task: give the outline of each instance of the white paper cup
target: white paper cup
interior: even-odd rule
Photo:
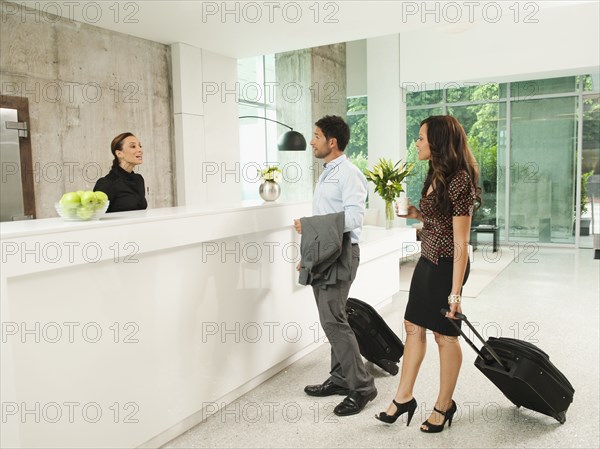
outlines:
[[[402,197],[404,198],[398,198],[396,202],[398,210],[398,215],[407,215],[408,211],[409,201],[407,197]]]

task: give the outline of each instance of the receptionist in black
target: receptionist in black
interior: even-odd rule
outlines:
[[[127,132],[119,135],[114,138],[111,144],[111,151],[114,157],[112,168],[108,174],[97,181],[94,187],[93,191],[101,191],[107,194],[110,202],[107,212],[116,212],[136,210],[142,210],[147,208],[147,202],[145,198],[145,186],[143,177],[139,174],[133,172],[134,167],[141,164],[143,160],[143,152],[142,147],[139,141],[132,133]]]

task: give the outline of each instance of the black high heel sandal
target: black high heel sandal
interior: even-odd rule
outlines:
[[[420,428],[421,431],[427,433],[437,433],[441,432],[444,428],[446,421],[448,421],[449,427],[450,429],[453,417],[457,410],[456,402],[452,399],[452,404],[450,408],[444,412],[441,411],[434,407],[434,411],[435,411],[444,417],[444,422],[440,425],[436,425],[432,424],[427,420],[421,424],[427,426],[427,429]]]
[[[375,415],[375,418],[381,421],[389,424],[393,424],[402,414],[408,412],[407,426],[409,425],[417,407],[417,402],[415,398],[405,403],[399,403],[394,400],[391,402],[396,406],[397,410],[393,415],[389,415],[384,412],[379,413],[379,415]]]

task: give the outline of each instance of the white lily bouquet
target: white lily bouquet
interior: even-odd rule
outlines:
[[[403,183],[406,177],[409,176],[415,164],[405,164],[399,161],[394,164],[391,160],[381,158],[377,164],[370,170],[366,169],[364,173],[368,181],[372,182],[375,186],[375,192],[379,194],[386,204],[386,228],[392,228],[394,217],[393,203],[400,195],[404,190]]]
[[[270,181],[279,183],[282,179],[282,170],[277,166],[271,166],[259,171],[259,173],[263,181]]]

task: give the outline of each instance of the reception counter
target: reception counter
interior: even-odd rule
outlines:
[[[1,295],[2,342],[1,361],[2,447],[45,448],[101,447],[106,448],[158,447],[203,420],[208,404],[227,404],[322,344],[323,332],[320,327],[311,288],[297,284],[300,237],[292,226],[294,218],[312,215],[310,202],[294,203],[248,203],[200,209],[182,207],[110,214],[96,222],[65,222],[58,218],[0,224],[2,252]],[[361,265],[350,294],[381,308],[398,290],[398,259],[414,248],[415,230],[411,228],[382,229],[365,226],[361,240]]]

